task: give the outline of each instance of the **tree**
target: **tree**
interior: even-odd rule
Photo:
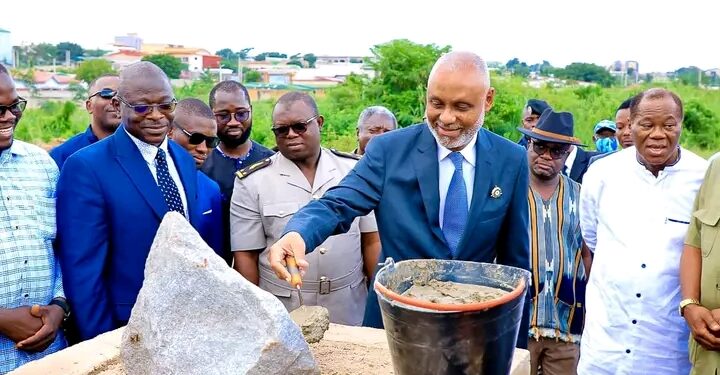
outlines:
[[[233,59],[222,59],[220,65],[220,67],[226,69],[230,69],[235,73],[236,73],[238,68],[238,64],[237,60]]]
[[[693,66],[681,68],[675,71],[675,77],[683,84],[693,86],[698,86],[702,82],[706,80],[700,68]]]
[[[265,61],[267,56],[266,53],[261,53],[257,55],[254,58],[255,61]]]
[[[113,73],[115,72],[110,62],[106,60],[102,59],[90,59],[92,60],[87,60],[80,63],[76,71],[76,78],[85,82],[89,84],[94,80],[103,75]]]
[[[215,55],[222,57],[223,59],[227,59],[229,60],[234,59],[236,58],[236,54],[229,48],[224,48],[216,52]]]
[[[523,77],[527,77],[531,70],[527,63],[521,61],[517,58],[513,58],[506,63],[506,68],[515,76]]]
[[[595,64],[585,63],[572,63],[564,68],[559,74],[563,78],[565,78],[580,81],[597,83],[605,87],[613,86],[614,79],[610,73],[604,68]]]
[[[179,78],[183,70],[187,69],[187,65],[182,63],[181,60],[173,56],[166,54],[157,54],[143,57],[141,61],[148,61],[153,63],[165,72],[169,78],[174,79]]]
[[[315,68],[315,64],[317,60],[317,57],[312,53],[308,53],[303,56],[303,60],[304,60],[308,63],[308,67],[311,68]]]
[[[247,59],[249,52],[253,49],[255,48],[251,47],[249,48],[244,48],[237,52],[236,55],[239,59],[243,60]]]
[[[79,45],[75,43],[69,42],[61,42],[56,45],[57,50],[56,57],[58,61],[65,61],[66,57],[66,51],[70,51],[70,57],[71,61],[78,61],[80,57],[82,57],[84,53],[84,49]]]
[[[262,80],[262,74],[259,72],[255,70],[245,67],[242,68],[243,74],[243,83],[261,82]]]
[[[85,50],[85,52],[84,57],[89,58],[94,58],[101,57],[110,52],[111,51],[99,49],[92,49],[90,50]]]
[[[302,68],[303,66],[302,62],[299,60],[292,60],[288,62],[287,61],[287,65],[294,65],[299,67]]]
[[[34,53],[35,61],[40,65],[47,65],[52,64],[53,60],[56,56],[58,52],[57,46],[47,43],[41,43],[34,46]]]

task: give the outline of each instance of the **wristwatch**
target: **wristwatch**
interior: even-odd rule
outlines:
[[[51,300],[49,304],[47,305],[54,305],[58,306],[63,309],[64,313],[63,322],[67,321],[70,315],[70,308],[68,304],[65,299],[61,298],[56,298],[52,300]]]
[[[688,306],[693,304],[697,305],[701,305],[699,301],[695,299],[688,298],[681,301],[679,305],[679,312],[680,316],[684,316],[684,308]]]

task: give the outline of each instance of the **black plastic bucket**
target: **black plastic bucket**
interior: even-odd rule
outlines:
[[[395,372],[398,375],[438,374],[499,375],[509,373],[523,311],[523,307],[530,276],[527,270],[495,264],[448,260],[408,260],[395,263],[389,257],[376,276],[375,285]],[[460,305],[438,305],[400,296],[416,282],[424,283],[432,279],[487,286],[507,290],[508,294],[498,299],[476,304]]]

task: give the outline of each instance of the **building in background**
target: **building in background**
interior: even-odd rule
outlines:
[[[9,66],[13,66],[13,49],[11,39],[11,35],[10,31],[0,28],[0,63]]]

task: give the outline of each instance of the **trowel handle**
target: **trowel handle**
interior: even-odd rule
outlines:
[[[295,257],[289,254],[285,259],[288,269],[290,273],[291,277],[290,283],[293,288],[295,288],[299,285],[302,285],[302,280],[297,264]]]

